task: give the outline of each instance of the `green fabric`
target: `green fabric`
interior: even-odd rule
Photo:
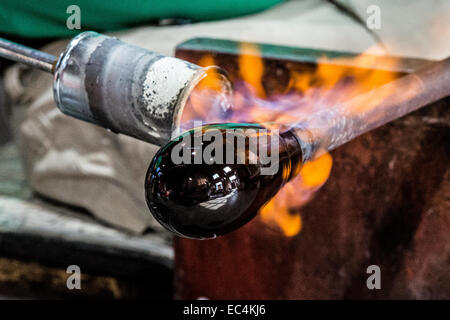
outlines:
[[[54,37],[74,35],[82,31],[91,30],[104,32],[123,29],[147,22],[168,18],[188,19],[194,21],[202,21],[228,18],[257,12],[263,10],[283,1],[284,0],[77,0],[0,0],[0,33],[24,37]],[[74,4],[79,6],[81,10],[81,30],[69,30],[66,26],[66,21],[71,14],[66,13],[67,7]]]

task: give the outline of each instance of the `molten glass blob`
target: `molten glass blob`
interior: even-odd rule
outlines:
[[[160,149],[153,159],[146,176],[145,187],[147,203],[153,216],[167,229],[183,237],[200,239],[213,238],[237,229],[252,219],[263,205],[274,196],[283,185],[298,173],[302,162],[302,153],[296,138],[290,131],[274,136],[275,134],[258,125],[232,124],[203,126],[199,129],[192,129]],[[272,160],[270,166],[277,170],[263,170],[269,168],[267,157],[263,158],[255,150],[265,150]],[[219,137],[206,139],[207,131],[216,130]],[[256,139],[259,143],[257,149],[252,144]],[[179,162],[182,153],[183,163]],[[246,141],[240,145],[238,141]],[[278,148],[274,148],[274,140]],[[241,147],[245,144],[245,150]]]

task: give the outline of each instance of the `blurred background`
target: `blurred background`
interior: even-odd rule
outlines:
[[[63,115],[57,108],[53,99],[51,75],[0,58],[0,298],[195,299],[202,297],[214,299],[398,299],[450,299],[449,135],[449,100],[445,99],[354,140],[304,169],[296,183],[288,185],[249,225],[218,240],[200,241],[175,238],[154,220],[145,203],[144,178],[148,165],[159,147]],[[284,98],[293,92],[312,105],[325,95],[332,101],[345,100],[400,77],[450,55],[450,2],[443,0],[424,1],[353,0],[151,1],[23,1],[3,0],[0,4],[0,36],[58,56],[72,37],[83,31],[94,30],[150,50],[181,58],[203,66],[217,64],[226,70],[237,87],[243,82],[260,99]],[[368,290],[366,286],[366,267],[380,265],[383,280],[381,290]],[[80,266],[82,289],[69,289],[67,268],[72,265]],[[247,116],[257,121],[266,121],[265,113],[247,104]]]

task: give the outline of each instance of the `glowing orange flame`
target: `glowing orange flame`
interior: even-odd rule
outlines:
[[[279,200],[273,199],[263,207],[260,211],[260,216],[262,220],[267,223],[276,223],[280,227],[283,232],[285,236],[291,237],[297,234],[301,231],[302,226],[302,222],[300,214],[296,213],[290,213],[288,207],[280,200],[283,195],[287,195],[287,192],[284,191],[279,193],[276,198]]]
[[[245,43],[240,47],[241,51],[238,60],[239,75],[242,81],[235,81],[235,91],[233,97],[233,109],[232,122],[248,122],[271,123],[278,128],[298,122],[305,117],[325,108],[333,108],[337,103],[351,99],[357,95],[392,81],[397,75],[391,71],[397,60],[377,57],[370,55],[362,54],[354,58],[320,59],[316,69],[298,70],[290,70],[290,79],[284,92],[275,96],[269,96],[263,86],[264,72],[264,64],[257,45]],[[281,189],[279,193],[261,209],[259,216],[263,222],[279,227],[285,236],[289,237],[297,235],[302,230],[302,219],[300,215],[299,208],[309,201],[320,187],[328,180],[332,167],[332,157],[327,153],[318,158],[305,164],[295,178]],[[392,93],[384,91],[381,95],[356,107],[352,112],[361,112],[375,106]],[[200,95],[191,100],[196,114],[204,118],[209,106]],[[206,55],[197,63],[202,66],[209,66],[215,64],[214,58],[210,55]],[[205,87],[215,87],[209,83],[206,83]],[[378,68],[382,59],[383,68]],[[355,68],[342,67],[350,65]]]
[[[327,153],[318,158],[305,164],[296,178],[285,186],[282,190],[261,209],[260,214],[261,220],[267,223],[276,223],[281,229],[285,236],[293,236],[301,232],[302,224],[301,216],[298,209],[310,200],[312,196],[327,180],[331,171],[332,165],[332,157]]]
[[[220,122],[222,112],[225,112],[228,107],[230,107],[224,104],[229,100],[228,96],[231,92],[231,89],[224,86],[227,82],[223,81],[225,76],[223,75],[215,65],[214,58],[210,55],[205,55],[198,61],[198,65],[205,67],[199,74],[199,78],[198,82],[192,89],[189,94],[188,100],[182,113],[181,124],[182,128],[186,129],[191,127],[191,120],[207,120],[210,122]],[[217,108],[211,108],[211,106],[217,106]]]
[[[264,65],[260,55],[259,49],[257,45],[246,43],[241,44],[241,54],[238,61],[239,67],[240,72],[243,80],[253,89],[257,97],[264,98],[265,96],[265,91],[262,85],[261,80],[263,76],[264,72]]]
[[[331,154],[327,153],[312,161],[307,162],[300,171],[300,175],[302,179],[302,182],[306,187],[313,188],[321,186],[328,178],[331,171],[332,165],[332,159]]]

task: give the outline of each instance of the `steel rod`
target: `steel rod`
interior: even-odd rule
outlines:
[[[55,56],[20,44],[15,43],[6,39],[0,38],[0,57],[6,58],[6,59],[22,63],[39,69],[48,72],[53,73],[55,64],[57,59]]]
[[[440,61],[431,63],[418,71],[400,78],[350,100],[312,114],[293,126],[293,130],[301,142],[306,161],[327,151],[332,150],[362,134],[385,124],[450,95],[450,58]]]

